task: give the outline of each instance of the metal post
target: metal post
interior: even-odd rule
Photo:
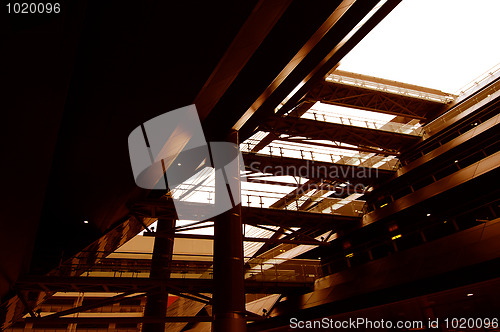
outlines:
[[[170,262],[172,258],[174,237],[155,237],[155,241],[154,246],[150,274],[150,278],[157,278],[168,279],[170,276]],[[165,317],[167,310],[168,294],[167,290],[163,289],[158,293],[148,294],[144,313],[144,317]],[[157,232],[172,233],[175,226],[175,219],[158,219],[157,228]],[[165,328],[165,322],[159,323],[144,323],[142,330],[144,332],[164,332]]]
[[[212,331],[217,332],[237,332],[246,331],[245,306],[244,277],[243,246],[242,221],[241,218],[241,204],[238,204],[230,210],[214,218],[214,277],[213,320]],[[216,202],[220,199],[225,199],[224,191],[229,189],[222,175],[216,172],[215,187],[215,192]],[[232,154],[236,159],[238,155],[238,134],[236,130],[230,134],[229,141],[236,145]],[[227,170],[226,176],[236,177],[239,184],[239,166],[237,170]],[[237,195],[241,195],[241,189],[239,186]],[[235,193],[229,193],[230,196]]]

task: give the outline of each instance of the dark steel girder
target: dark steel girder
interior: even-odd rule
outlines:
[[[274,203],[269,207],[272,208],[281,209],[286,206],[288,202],[295,200],[307,193],[312,189],[310,188],[316,188],[317,182],[317,180],[310,180],[305,183],[301,185],[297,188]]]
[[[291,115],[293,114],[293,116],[300,117],[305,113],[313,106],[315,102],[313,101],[305,101],[300,103],[297,107],[292,110]],[[259,151],[269,144],[274,140],[279,138],[280,137],[271,132],[266,135],[251,151],[251,152],[255,153]]]
[[[304,233],[310,233],[308,229],[302,228],[295,230],[287,227],[276,225],[280,227],[276,230],[273,230],[274,234],[269,238],[272,240],[281,239],[285,240],[294,239],[300,239],[300,240],[304,239],[312,241],[316,244],[319,242],[321,246],[327,245],[331,245],[327,242],[324,242],[316,240],[315,238]],[[262,247],[257,250],[252,257],[252,259],[255,258],[271,249],[276,247],[276,244],[272,242],[266,242]],[[313,230],[313,232],[322,229],[320,228]],[[280,242],[284,244],[288,242]],[[293,244],[293,241],[288,243]],[[262,227],[261,225],[256,227]],[[306,244],[305,242],[301,244]],[[288,231],[289,233],[284,232]]]
[[[112,323],[125,324],[137,324],[141,323],[146,324],[154,324],[171,322],[212,322],[212,316],[176,316],[154,317],[123,317],[109,316],[107,317],[65,317],[61,318],[51,317],[44,317],[24,319],[24,322],[29,323],[62,324],[108,324]]]
[[[342,183],[346,185],[340,186],[341,183],[333,181],[324,180],[323,184],[318,182],[314,185],[311,186],[315,188],[322,191],[330,191],[339,198],[348,196],[352,194],[363,194],[365,191],[361,189],[350,183]],[[248,178],[247,182],[258,183],[276,185],[297,188],[301,185],[290,183],[282,182],[265,180],[265,176],[263,179]],[[269,175],[273,176],[272,174]]]
[[[250,59],[270,32],[289,6],[292,1],[290,0],[268,1],[260,0],[232,42],[203,87],[196,97],[193,103],[196,104],[200,119],[205,119],[234,81]]]
[[[323,103],[357,108],[370,111],[378,112],[400,116],[407,119],[414,119],[425,120],[426,114],[443,107],[443,104],[421,99],[370,89],[365,89],[349,85],[323,81],[310,90],[305,99],[311,101],[319,101]]]
[[[356,1],[352,3],[346,12],[336,21],[334,26],[323,37],[316,50],[311,51],[289,76],[279,84],[271,84],[267,90],[263,93],[262,98],[252,105],[247,112],[246,117],[254,114],[242,127],[237,124],[237,128],[242,130],[241,134],[244,139],[250,136],[260,124],[264,118],[273,114],[276,107],[291,94],[299,84],[303,85],[286,103],[280,114],[284,114],[291,110],[309,90],[340,62],[340,60],[368,34],[401,0],[390,0],[377,10],[350,38],[345,38],[369,13],[379,2],[369,0],[362,2]]]
[[[154,317],[125,317],[109,316],[107,317],[75,317],[53,318],[46,317],[34,318],[27,318],[23,320],[26,323],[62,324],[104,324],[102,325],[111,324],[124,324],[157,323],[184,323],[213,322],[213,316],[176,316]],[[255,321],[264,319],[265,318],[251,312],[246,312],[248,322],[249,321]]]
[[[312,245],[327,246],[330,244],[311,239],[313,240],[299,240],[279,239],[265,238],[247,237],[243,237],[243,241],[250,242],[257,242],[278,244],[283,243],[287,244],[308,245]],[[210,235],[190,234],[171,234],[156,232],[150,232],[152,233],[145,234],[145,236],[159,238],[181,238],[188,239],[209,240],[213,240],[214,236]]]
[[[180,289],[189,293],[193,292],[202,293],[212,293],[213,289],[213,279],[200,279],[172,278],[168,280],[157,278],[113,277],[67,277],[45,276],[27,276],[20,279],[16,285],[21,291],[43,291],[48,288],[52,292],[72,292],[76,291],[87,292],[110,292],[123,293],[127,292],[142,293],[155,288],[163,287],[168,290],[171,286],[175,292]],[[313,287],[313,282],[295,281],[263,281],[245,280],[245,293],[262,293],[275,294],[285,293],[291,290],[307,289]]]
[[[377,182],[386,180],[394,174],[394,171],[383,170],[375,168],[360,167],[351,165],[335,164],[326,162],[306,160],[302,159],[285,157],[276,157],[247,153],[243,153],[246,169],[256,172],[269,173],[276,175],[286,175],[295,176],[322,181],[321,180],[348,182],[353,185],[360,183],[364,186],[370,186]]]
[[[299,185],[295,184],[286,182],[274,181],[257,178],[248,177],[246,180],[247,182],[256,183],[268,184],[281,186],[294,187],[296,188]]]
[[[308,227],[317,228],[323,225],[329,225],[329,227],[339,226],[345,223],[350,224],[358,222],[362,219],[355,217],[307,212],[301,211],[283,210],[262,208],[248,207],[243,206],[242,211],[243,223],[250,225],[263,225],[291,227]],[[153,213],[156,217],[165,217],[175,215],[175,209],[172,201],[164,199],[149,199],[134,203],[130,206],[131,210],[140,215],[147,217],[153,217]]]
[[[276,226],[285,228],[290,227],[301,227],[305,229],[318,229],[322,227],[329,228],[329,229],[342,227],[345,225],[350,225],[360,223],[361,218],[357,217],[307,212],[301,211],[270,209],[248,208],[243,208],[244,220],[246,225],[265,225]]]
[[[418,136],[410,135],[386,131],[325,122],[287,116],[286,117],[272,116],[261,125],[260,129],[266,131],[293,136],[306,137],[311,139],[335,141],[365,147],[374,147],[381,148],[389,152],[399,152],[422,139]]]
[[[44,319],[58,318],[59,317],[81,312],[82,312],[96,308],[103,307],[107,305],[111,305],[119,302],[124,300],[128,300],[145,297],[145,293],[129,296],[135,292],[130,291],[118,295],[85,305],[83,305],[65,310],[50,314],[44,317]]]
[[[383,151],[379,149],[366,147],[359,147],[343,146],[335,143],[329,144],[325,143],[321,143],[305,139],[290,138],[286,137],[287,138],[280,138],[279,141],[293,142],[296,143],[305,144],[313,146],[318,146],[330,148],[339,149],[369,153],[374,153],[378,155],[391,156],[389,155],[395,156],[399,156],[399,153],[393,152]]]

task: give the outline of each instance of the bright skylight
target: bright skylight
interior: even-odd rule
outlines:
[[[346,71],[408,83],[441,90],[450,93],[458,93],[461,88],[500,62],[500,45],[497,41],[497,34],[500,29],[500,21],[497,16],[500,11],[500,0],[477,0],[472,2],[464,0],[404,0],[357,46],[342,60],[339,69]]]
[[[395,118],[395,115],[387,114],[359,109],[326,104],[320,102],[316,102],[311,108],[312,111],[317,111],[334,116],[342,117],[346,119],[349,118],[353,119],[355,118],[364,120],[375,121],[384,124],[390,121]]]

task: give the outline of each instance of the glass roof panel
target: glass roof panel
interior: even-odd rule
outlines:
[[[356,46],[343,60],[338,69],[436,89],[455,94],[464,86],[500,62],[500,44],[496,42],[497,34],[500,29],[498,14],[500,10],[500,0],[480,0],[476,1],[456,0],[404,0]]]

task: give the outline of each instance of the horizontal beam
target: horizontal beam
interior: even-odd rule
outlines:
[[[198,112],[201,120],[204,120],[224,95],[262,43],[290,5],[291,0],[281,0],[279,1],[260,1],[256,6],[236,35],[217,65],[196,97],[193,103],[197,106]]]
[[[287,244],[308,245],[329,246],[330,244],[326,242],[306,240],[298,240],[276,239],[264,238],[248,237],[244,237],[242,241],[255,242],[274,243],[278,244],[282,243]],[[190,239],[213,240],[215,236],[209,235],[187,234],[170,234],[155,232],[148,233],[144,233],[144,236],[151,237],[179,238]]]
[[[272,132],[276,134],[302,137],[306,137],[310,139],[333,141],[356,145],[362,147],[374,147],[383,149],[388,152],[398,152],[419,141],[421,138],[417,136],[375,129],[366,128],[313,120],[288,116],[284,117],[272,116],[260,126],[259,130]]]
[[[395,171],[383,170],[376,168],[364,167],[317,161],[296,158],[282,157],[278,156],[274,157],[266,155],[246,153],[243,153],[246,169],[256,172],[270,173],[276,175],[286,175],[302,177],[309,179],[348,182],[354,185],[360,183],[366,186],[372,185],[376,182],[387,179],[393,175]]]
[[[132,292],[127,292],[122,294],[121,294],[93,303],[87,305],[83,305],[65,310],[45,316],[44,319],[58,318],[59,317],[81,312],[113,304],[119,302],[123,300],[128,300],[136,298],[143,298],[146,294],[142,294],[131,296]]]
[[[306,226],[307,227],[316,227],[326,224],[330,225],[335,224],[358,222],[361,218],[347,216],[289,210],[283,210],[252,207],[245,207],[242,201],[242,216],[244,224],[253,225],[272,225],[281,224],[288,227]],[[176,218],[175,208],[172,200],[162,199],[149,199],[136,202],[128,207],[131,211],[140,215],[153,218],[164,217],[172,217]],[[199,203],[189,203],[198,208],[201,204]]]
[[[267,184],[281,186],[297,188],[299,184],[284,182],[267,180],[260,178],[258,178],[246,177],[246,182],[255,183]]]
[[[109,292],[118,293],[134,291],[136,293],[142,293],[155,288],[165,288],[168,292],[171,287],[175,293],[178,289],[186,290],[190,293],[194,292],[201,293],[213,293],[213,279],[187,278],[171,278],[167,280],[159,278],[117,277],[68,277],[46,276],[27,276],[18,280],[16,286],[22,291],[38,291],[63,292]],[[298,290],[312,287],[315,282],[302,280],[299,277],[297,280],[275,281],[277,280],[266,281],[245,280],[245,292],[249,294],[257,294],[261,293],[276,294],[285,293],[289,291]]]
[[[375,112],[394,115],[409,119],[425,120],[425,114],[443,107],[443,104],[397,94],[338,83],[325,81],[311,89],[305,98],[309,100],[319,101],[323,103],[360,109]]]
[[[286,228],[295,227],[301,227],[301,229],[306,230],[334,229],[340,229],[344,227],[350,227],[361,223],[361,218],[357,217],[323,213],[315,213],[291,210],[265,209],[251,208],[247,210],[245,218],[245,223],[249,225],[268,225]],[[261,211],[266,213],[260,213]]]
[[[298,199],[312,190],[312,188],[317,188],[317,181],[315,180],[308,180],[306,183],[302,184],[297,188],[283,197],[281,198],[270,206],[270,208],[284,209],[291,202],[297,201]]]
[[[279,138],[279,136],[276,136],[274,133],[270,132],[257,144],[254,147],[251,151],[252,153],[256,153],[261,150],[269,144],[274,140]],[[291,111],[291,114],[293,114],[293,116],[300,117],[310,109],[314,104],[314,102],[306,101],[305,101],[301,103]]]
[[[310,145],[315,146],[327,147],[328,148],[345,150],[356,151],[370,153],[374,153],[378,155],[391,156],[399,156],[399,153],[394,152],[382,151],[378,149],[366,147],[362,148],[360,147],[356,147],[339,145],[332,143],[333,144],[320,143],[315,141],[311,141],[306,139],[282,138],[280,138],[279,141],[283,141]]]
[[[401,89],[414,91],[437,96],[437,97],[446,98],[450,99],[455,97],[454,95],[435,89],[407,83],[395,81],[377,77],[356,73],[349,72],[340,70],[336,69],[338,70],[333,71],[331,75],[333,75],[351,79],[363,81],[369,83],[374,83],[383,85],[389,87],[401,88]],[[437,101],[432,102],[435,103],[442,103]]]
[[[154,317],[123,317],[109,316],[107,317],[47,317],[25,318],[23,322],[28,323],[63,324],[102,324],[117,323],[126,324],[143,323],[184,322],[212,322],[212,316],[176,316]]]

